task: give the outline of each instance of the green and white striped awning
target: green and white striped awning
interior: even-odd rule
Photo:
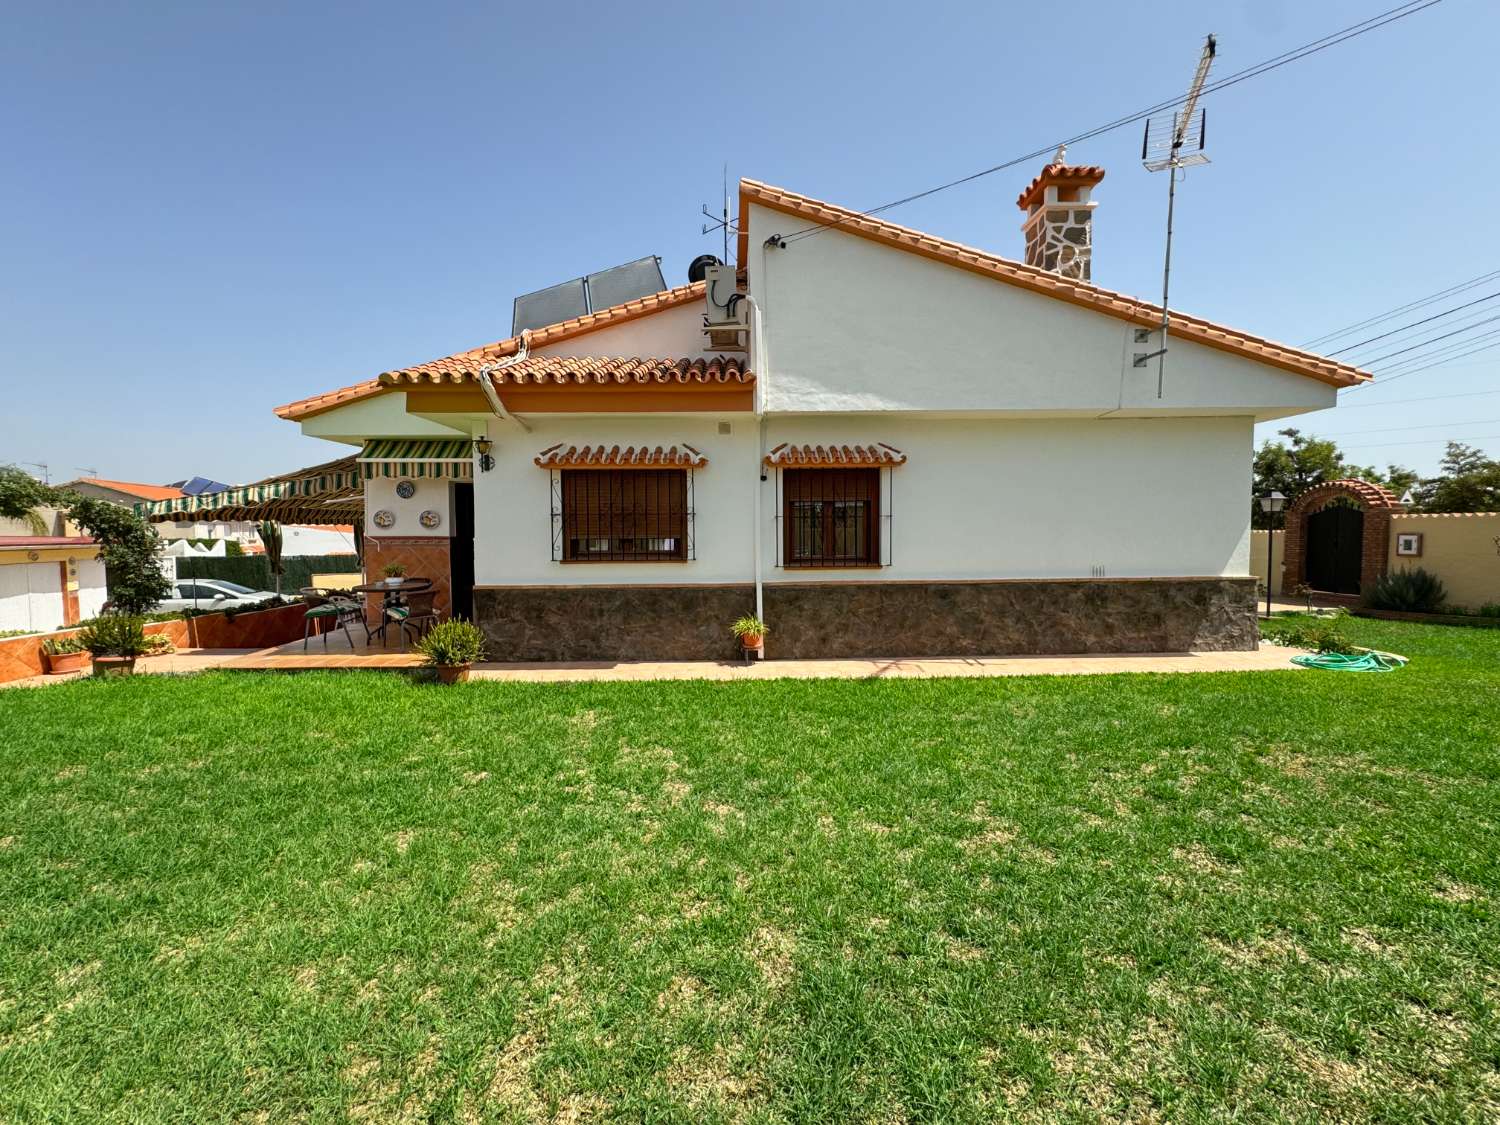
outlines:
[[[366,441],[363,452],[358,457],[360,473],[364,479],[386,478],[471,480],[473,476],[473,454],[471,442],[464,439],[372,439]]]
[[[134,511],[151,522],[187,521],[202,522],[271,520],[284,523],[309,524],[344,524],[363,520],[363,488],[355,458],[350,456],[272,478],[216,492],[134,504]]]

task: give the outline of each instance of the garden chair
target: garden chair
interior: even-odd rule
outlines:
[[[347,626],[351,620],[364,624],[363,608],[354,600],[338,593],[307,586],[298,592],[308,607],[304,616],[304,651],[307,647],[309,637],[315,628],[321,631],[326,649],[328,645],[328,635],[336,628],[343,627],[352,651],[354,642]],[[366,624],[367,644],[369,639],[369,630]],[[322,622],[327,622],[327,627],[323,627]]]
[[[407,630],[412,630],[415,637],[419,639],[426,630],[438,622],[438,616],[434,605],[436,592],[430,589],[408,595],[403,605],[388,607],[385,612],[386,619],[398,623],[400,630],[400,648],[404,653]]]

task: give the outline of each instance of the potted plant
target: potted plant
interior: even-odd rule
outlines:
[[[82,670],[88,662],[89,654],[80,636],[75,634],[70,636],[51,638],[44,641],[41,649],[47,665],[47,674],[54,675]]]
[[[425,656],[427,665],[435,668],[438,681],[446,685],[468,680],[470,666],[485,656],[485,638],[480,629],[469,621],[454,619],[434,625],[418,641],[416,647]]]
[[[136,658],[146,653],[149,647],[144,631],[144,619],[139,616],[111,613],[98,618],[78,634],[78,640],[92,656],[94,675],[129,674],[133,671]]]
[[[406,565],[399,563],[392,563],[385,566],[382,571],[386,585],[399,585],[407,572]]]
[[[744,615],[731,624],[730,630],[740,641],[747,654],[760,652],[763,648],[765,637],[769,629],[762,620],[753,615]]]

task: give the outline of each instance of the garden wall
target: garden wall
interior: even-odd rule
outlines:
[[[0,684],[41,675],[45,670],[41,647],[46,640],[75,635],[79,630],[75,628],[0,640]],[[147,624],[144,631],[148,634],[166,634],[177,649],[189,646],[187,621],[178,619]]]
[[[256,590],[275,590],[275,578],[264,555],[233,557],[184,557],[177,560],[177,574],[179,578],[212,578],[235,582]],[[359,573],[360,567],[358,555],[350,555],[320,555],[284,556],[281,589],[284,594],[294,594],[303,587],[311,585],[314,573]]]
[[[1486,604],[1500,603],[1500,512],[1488,513],[1393,513],[1387,547],[1387,573],[1420,567],[1437,576],[1446,585],[1449,603],[1473,610]],[[1252,576],[1264,581],[1267,531],[1252,531],[1250,567]],[[1282,595],[1283,531],[1269,532],[1274,538],[1273,595]],[[1420,555],[1397,555],[1397,536],[1412,533],[1421,534]]]

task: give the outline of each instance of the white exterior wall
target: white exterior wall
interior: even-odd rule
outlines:
[[[761,245],[768,234],[803,229],[808,222],[752,205],[748,265],[750,286],[764,314],[765,359],[755,361],[770,372],[762,387],[767,412],[972,411],[1019,412],[1253,414],[1261,420],[1334,405],[1334,387],[1186,340],[1169,340],[1164,396],[1158,400],[1156,364],[1134,368],[1132,354],[1154,350],[1155,345],[1133,343],[1134,326],[1112,317],[831,228],[777,250]]]
[[[450,486],[446,480],[420,479],[412,478],[417,489],[411,499],[400,499],[395,490],[400,478],[377,478],[365,481],[365,534],[369,536],[446,538],[451,536]],[[375,512],[389,509],[396,517],[393,527],[379,528],[373,522]],[[425,509],[439,513],[440,521],[436,528],[423,528],[418,518]]]
[[[533,433],[494,423],[496,469],[475,479],[475,560],[477,585],[718,584],[752,582],[754,489],[761,488],[763,578],[769,582],[1089,577],[1095,565],[1108,577],[1241,576],[1248,574],[1248,514],[1253,430],[1249,418],[974,420],[913,418],[776,418],[767,423],[766,448],[784,441],[810,444],[887,442],[908,454],[908,463],[891,471],[890,565],[876,570],[809,570],[776,568],[777,494],[774,474],[759,482],[760,448],[753,417],[535,417]],[[696,561],[677,563],[553,563],[550,474],[532,463],[538,451],[554,444],[693,445],[710,459],[694,476]],[[731,435],[717,434],[720,420],[731,423]]]
[[[530,354],[541,356],[579,356],[680,359],[715,354],[704,351],[707,339],[702,330],[702,318],[706,308],[705,299],[699,298],[683,305],[591,332],[581,336],[534,348]]]

